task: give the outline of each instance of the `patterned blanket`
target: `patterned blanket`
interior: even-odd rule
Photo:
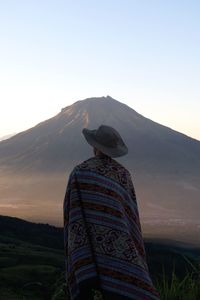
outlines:
[[[121,299],[148,300],[159,300],[159,294],[155,289],[151,280],[148,269],[137,204],[134,188],[130,174],[125,168],[116,161],[108,157],[95,157],[88,160],[76,167],[70,175],[64,201],[64,236],[66,267],[66,278],[69,289],[71,300],[87,300],[92,299],[92,291],[95,290],[102,292],[103,299],[113,299],[117,300]]]

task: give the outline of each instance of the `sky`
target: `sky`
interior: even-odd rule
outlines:
[[[0,137],[9,134],[25,130],[59,113],[62,108],[72,104],[76,101],[91,97],[110,96],[128,105],[144,116],[162,124],[200,140],[200,123],[199,119],[200,101],[200,1],[188,0],[103,0],[99,1],[85,0],[27,0],[0,0]]]

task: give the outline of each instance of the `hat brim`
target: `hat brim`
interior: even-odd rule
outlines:
[[[118,157],[126,155],[128,153],[128,149],[126,145],[121,140],[121,144],[117,145],[118,146],[113,148],[109,147],[106,147],[98,142],[95,137],[96,133],[97,130],[90,130],[86,128],[84,128],[82,132],[86,140],[89,144],[102,152],[107,155],[111,157]]]

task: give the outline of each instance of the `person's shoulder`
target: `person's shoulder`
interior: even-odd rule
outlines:
[[[90,167],[94,164],[95,160],[95,157],[92,157],[90,158],[86,160],[85,160],[79,164],[75,166],[71,173],[72,174],[73,174],[82,170],[86,170],[91,168]]]
[[[119,168],[122,172],[123,170],[125,174],[126,172],[129,176],[130,173],[128,169],[120,163],[114,159],[112,159],[112,162],[115,167],[116,165],[116,168]]]

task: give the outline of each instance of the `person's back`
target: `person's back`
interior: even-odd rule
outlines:
[[[95,291],[99,291],[102,295],[102,299],[117,299],[158,300],[159,296],[153,285],[149,275],[141,229],[136,197],[130,174],[123,166],[109,156],[97,150],[95,157],[91,158],[74,168],[70,176],[64,203],[65,241],[66,266],[67,282],[69,289],[71,299],[93,299]]]

